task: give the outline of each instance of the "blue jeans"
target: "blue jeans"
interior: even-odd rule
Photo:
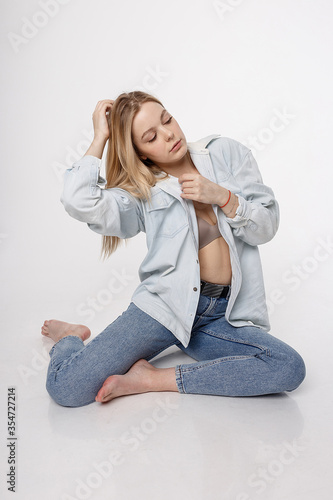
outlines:
[[[125,374],[136,361],[143,358],[149,361],[170,346],[175,345],[195,360],[194,363],[175,365],[175,373],[177,386],[180,393],[231,396],[254,396],[294,390],[300,385],[306,374],[305,364],[301,356],[290,346],[270,334],[255,326],[233,327],[225,320],[225,313],[228,301],[224,298],[216,298],[200,295],[189,345],[185,348],[175,336],[166,328],[131,302],[126,310],[99,334],[85,345],[79,337],[67,336],[58,341],[51,349],[46,385],[47,390],[52,398],[60,405],[74,407],[86,405],[94,402],[97,394],[106,378],[113,374]]]

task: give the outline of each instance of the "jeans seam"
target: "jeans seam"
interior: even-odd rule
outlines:
[[[180,365],[177,365],[175,370],[176,376],[176,381],[178,388],[179,389],[181,393],[186,393],[184,386],[184,384],[182,376],[181,369]]]
[[[215,305],[215,303],[212,297],[210,297],[204,296],[210,299],[210,302],[207,308],[207,309],[202,312],[202,315],[206,314],[212,310]]]
[[[79,353],[81,351],[78,351],[74,352],[67,358],[62,361],[60,366],[57,368],[55,365],[55,360],[52,356],[50,360],[50,365],[53,372],[59,372],[61,371],[63,367],[68,366],[72,361]],[[55,343],[50,352],[50,356],[51,356],[51,352],[60,341],[66,338],[70,337],[74,337],[75,336],[66,336]],[[66,361],[69,361],[67,364]],[[75,337],[77,338],[79,338],[80,337]]]
[[[259,344],[251,343],[237,339],[230,337],[217,335],[213,332],[209,330],[201,329],[201,331],[215,338],[220,338],[227,341],[236,342],[236,343],[250,346],[258,348],[268,356],[271,357],[271,351],[270,349]]]
[[[148,360],[147,358],[144,358],[148,361],[150,359],[151,359],[168,348],[176,344],[180,344],[180,342],[175,339],[175,340],[171,342],[171,343],[164,347],[159,349],[158,350],[153,352],[152,354],[148,356]]]
[[[212,297],[204,296],[209,299],[210,299],[210,303],[208,305],[206,309],[205,308],[199,316],[198,314],[198,318],[192,327],[192,330],[197,328],[204,316],[206,314],[212,310],[215,305],[214,300],[213,302]]]
[[[224,362],[228,361],[232,361],[242,359],[249,359],[255,357],[251,355],[245,355],[243,356],[233,356],[215,359],[210,362],[205,362],[200,365],[201,366],[196,366],[189,368],[188,369],[184,368],[183,369],[184,372],[188,372],[196,370],[204,367],[211,366],[215,364]]]

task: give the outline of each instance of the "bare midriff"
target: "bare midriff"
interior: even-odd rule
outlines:
[[[200,278],[205,281],[216,284],[227,285],[231,284],[231,280],[232,274],[229,249],[228,245],[222,236],[218,237],[197,251],[200,265]],[[211,205],[193,201],[193,204],[197,215],[213,226],[217,222],[215,214]]]

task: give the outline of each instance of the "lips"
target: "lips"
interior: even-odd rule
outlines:
[[[170,153],[181,141],[182,140],[178,140],[173,146],[171,150],[170,149]]]

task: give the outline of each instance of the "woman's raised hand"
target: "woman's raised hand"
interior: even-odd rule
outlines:
[[[94,133],[94,138],[90,146],[84,156],[91,155],[101,159],[103,154],[104,148],[106,143],[109,138],[109,125],[111,117],[111,112],[114,101],[109,99],[98,101],[98,102],[92,116],[93,121]]]
[[[94,137],[97,139],[107,140],[109,137],[109,122],[113,104],[114,100],[105,99],[98,102],[94,111],[92,115],[94,131]]]

